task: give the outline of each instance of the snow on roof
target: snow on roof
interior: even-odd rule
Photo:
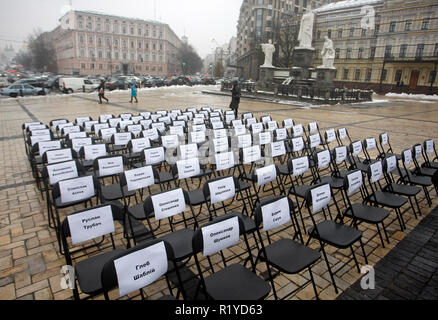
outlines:
[[[344,9],[361,6],[370,5],[371,5],[383,2],[383,0],[344,0],[346,1],[342,1],[330,3],[313,10],[314,13],[318,13],[336,10]]]
[[[134,20],[147,22],[156,24],[160,24],[165,25],[166,23],[161,22],[149,19],[140,18],[132,17],[127,17],[110,14],[105,14],[105,13],[87,10],[72,10],[76,13],[79,13],[96,15],[121,19],[122,20],[130,20],[130,21]]]

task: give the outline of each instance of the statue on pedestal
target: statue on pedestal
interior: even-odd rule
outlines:
[[[261,67],[273,68],[272,61],[273,53],[276,51],[271,39],[269,39],[269,43],[265,44],[261,44],[262,51],[263,51],[265,55],[265,59],[264,63]]]
[[[307,11],[307,13],[303,14],[301,22],[300,29],[298,36],[299,44],[299,48],[312,48],[313,31],[314,19],[315,15],[311,10],[310,6]]]
[[[326,68],[335,69],[334,65],[335,53],[332,40],[327,37],[329,36],[325,36],[325,42],[323,48],[321,52],[322,62],[322,66],[320,67]]]

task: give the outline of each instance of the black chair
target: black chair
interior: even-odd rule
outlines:
[[[422,163],[420,163],[420,159],[424,156],[422,144],[415,144],[412,149],[413,159],[413,161],[415,165],[415,170],[412,172],[415,174],[421,176],[433,177],[434,175],[438,170],[430,167],[427,167],[427,160],[424,158]]]
[[[363,196],[362,188],[364,187],[363,174],[360,170],[356,170],[347,174],[344,179],[344,186],[343,190],[347,201],[347,206],[343,212],[344,217],[352,218],[352,224],[357,228],[360,223],[365,223],[375,225],[377,229],[383,248],[385,247],[384,241],[382,235],[379,224],[381,224],[388,243],[389,245],[389,240],[384,222],[384,220],[389,216],[390,212],[382,208],[369,206],[363,203],[352,203],[351,198],[355,194],[359,193]]]
[[[121,209],[113,205],[105,205],[70,214],[68,218],[63,220],[60,230],[66,264],[73,267],[75,275],[73,289],[73,295],[75,300],[80,300],[80,291],[88,296],[84,299],[88,299],[103,293],[103,288],[101,280],[101,273],[106,262],[124,251],[124,249],[117,249],[114,240],[115,221],[123,221],[123,213]],[[85,219],[95,219],[88,223],[89,229],[85,236],[78,233],[78,226],[83,228],[84,224],[77,220],[83,217]],[[100,221],[102,229],[97,228],[92,221]],[[73,238],[86,241],[73,244]],[[105,243],[105,237],[109,237],[109,243]],[[112,232],[110,223],[108,222],[112,222]],[[94,218],[99,215],[99,218]]]
[[[436,162],[438,159],[438,155],[436,151],[434,140],[430,139],[424,141],[423,146],[424,157],[426,161],[424,162],[423,166],[431,168],[438,169],[438,162]]]
[[[389,137],[387,132],[386,132],[379,134],[379,142],[380,148],[377,146],[379,152],[378,159],[384,160],[382,159],[393,156],[396,156],[397,160],[397,161],[401,160],[401,155],[399,154],[395,154],[390,143]]]
[[[352,144],[351,143],[353,142],[346,128],[340,128],[336,131],[337,135],[336,137],[339,145],[339,146]]]
[[[401,230],[402,232],[406,227],[403,218],[401,209],[409,200],[391,192],[384,191],[384,189],[380,181],[383,177],[383,167],[381,161],[377,161],[369,166],[367,174],[369,185],[371,192],[366,188],[364,188],[367,195],[366,194],[365,202],[376,206],[380,206],[392,209],[396,212],[397,218],[399,222]]]
[[[119,295],[128,296],[131,300],[139,295],[131,296],[137,289],[142,299],[145,300],[146,296],[145,288],[161,278],[165,277],[170,295],[164,295],[156,300],[177,300],[173,295],[172,288],[168,276],[168,271],[175,270],[180,280],[179,271],[174,260],[173,250],[168,242],[160,240],[151,240],[146,243],[126,250],[118,254],[105,263],[101,273],[101,279],[105,300],[110,300],[109,292],[115,288],[119,288]],[[132,281],[129,276],[133,277],[137,282],[135,290],[132,287],[126,288],[126,282]],[[142,266],[138,271],[136,266]],[[129,262],[125,261],[129,258]]]
[[[248,259],[253,260],[246,235],[244,224],[239,217],[226,215],[221,217],[216,218],[202,227],[195,231],[192,242],[195,261],[200,281],[200,285],[195,296],[195,300],[198,296],[200,288],[207,299],[218,300],[246,300],[250,301],[263,299],[267,297],[271,289],[268,283],[253,272],[240,263],[228,264],[225,258],[225,250],[233,247],[239,243],[240,236],[243,236],[246,247],[245,253],[248,255]],[[224,266],[221,270],[217,270],[219,266],[214,267],[211,259],[219,254]],[[208,258],[206,262],[200,260],[201,251],[203,256]],[[204,235],[208,241],[204,242]]]
[[[354,252],[353,246],[356,242],[360,242],[366,265],[368,261],[362,241],[362,232],[355,228],[349,227],[343,224],[343,218],[341,214],[335,198],[333,200],[338,214],[334,221],[331,213],[330,206],[331,196],[332,192],[329,184],[327,184],[314,186],[308,190],[306,196],[306,206],[313,225],[308,231],[309,237],[306,246],[309,244],[312,239],[318,240],[322,252],[336,293],[338,292],[333,273],[324,248],[326,245],[330,245],[340,249],[345,249],[350,248],[358,271],[359,273],[360,271],[359,265]],[[324,215],[324,220],[318,223],[316,222],[315,215],[315,214],[322,210]],[[330,218],[328,221],[325,211],[327,208]],[[341,222],[337,222],[338,218]]]
[[[313,277],[311,266],[319,260],[321,256],[319,252],[303,245],[303,241],[295,211],[296,206],[287,196],[279,196],[269,199],[263,199],[257,207],[255,211],[255,219],[261,248],[258,253],[255,264],[260,260],[266,263],[269,278],[275,299],[279,299],[275,287],[274,276],[280,273],[295,274],[307,269],[310,275],[310,280],[306,282],[301,286],[285,295],[280,299],[285,299],[298,290],[311,282],[317,299],[318,295],[316,286]],[[260,231],[262,225],[266,240],[264,240]],[[285,232],[293,237],[284,237]],[[294,240],[298,238],[300,242]]]

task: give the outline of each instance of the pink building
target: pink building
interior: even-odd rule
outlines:
[[[181,66],[177,59],[178,49],[181,45],[181,41],[171,28],[166,24],[155,21],[113,16],[95,12],[85,11],[69,11],[60,20],[60,25],[48,35],[53,39],[56,52],[58,73],[69,75],[101,75],[124,74],[151,75],[164,76],[181,74]]]

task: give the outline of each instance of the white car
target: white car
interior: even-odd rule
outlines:
[[[0,77],[0,88],[3,87],[8,87],[9,85],[9,81],[8,83],[7,77]]]
[[[97,90],[100,84],[94,83],[91,80],[82,78],[60,78],[59,81],[59,87],[60,91],[65,93],[84,92],[84,90],[87,92],[91,92]]]

